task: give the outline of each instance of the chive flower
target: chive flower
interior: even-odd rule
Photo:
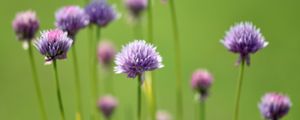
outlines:
[[[259,108],[261,113],[266,120],[278,120],[282,118],[284,116],[289,112],[291,106],[291,102],[289,98],[289,97],[286,96],[282,94],[278,93],[267,93],[267,94],[263,96],[260,105],[259,103]]]
[[[128,10],[129,8],[130,13],[135,17],[139,17],[142,12],[146,9],[148,4],[148,0],[125,0],[125,4],[127,8]]]
[[[102,112],[105,118],[109,119],[113,113],[118,104],[117,100],[112,96],[108,95],[105,96],[100,98],[98,102],[98,107],[101,112]]]
[[[268,45],[268,42],[265,41],[265,39],[260,32],[260,29],[257,29],[252,23],[248,22],[242,22],[240,23],[239,23],[230,28],[223,40],[221,40],[221,43],[230,51],[234,53],[236,53],[240,55],[238,60],[237,63],[238,64],[242,63],[240,62],[242,61],[246,61],[247,65],[250,65],[250,54],[253,54],[260,50]]]
[[[55,15],[56,19],[56,24],[55,22],[56,27],[57,27],[62,30],[68,32],[68,35],[73,38],[79,30],[85,27],[89,24],[89,16],[86,14],[85,13],[83,9],[82,9],[78,6],[65,6],[67,7],[63,7],[58,10]]]
[[[191,86],[194,90],[200,94],[200,96],[201,100],[205,100],[207,98],[209,89],[211,86],[213,81],[213,77],[212,76],[209,72],[205,70],[199,69],[200,70],[196,70],[192,75],[191,82]]]
[[[104,27],[108,25],[109,23],[117,18],[117,13],[114,7],[113,7],[106,2],[106,0],[95,0],[90,3],[90,4],[85,7],[85,11],[88,16],[89,16],[90,22],[91,24],[95,24],[101,27]]]
[[[114,46],[111,42],[107,41],[103,41],[101,42],[100,43],[98,49],[98,59],[101,64],[105,66],[107,66],[111,65],[112,62],[114,58],[115,54],[115,50]]]
[[[158,52],[156,51],[156,47],[151,44],[146,43],[144,40],[136,40],[126,45],[122,48],[121,52],[116,55],[115,64],[117,65],[115,68],[115,72],[118,73],[125,73],[130,78],[134,78],[138,75],[142,75],[145,71],[151,71],[163,67],[162,63],[162,58]]]
[[[52,63],[53,60],[60,59],[66,59],[68,50],[69,50],[72,44],[72,39],[67,36],[67,33],[59,29],[53,29],[55,30],[44,31],[41,33],[41,37],[35,42],[36,49],[37,48],[41,54],[45,56],[45,63],[48,64]]]

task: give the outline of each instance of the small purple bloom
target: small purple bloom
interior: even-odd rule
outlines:
[[[280,119],[284,116],[289,112],[291,106],[291,102],[289,98],[289,97],[286,96],[282,94],[278,93],[267,93],[266,95],[262,97],[261,103],[259,104],[259,108],[261,113],[265,119],[270,120],[278,120]]]
[[[130,43],[122,48],[121,52],[116,55],[116,59],[115,62],[117,66],[115,68],[115,72],[118,73],[126,73],[129,78],[134,78],[138,75],[142,75],[145,71],[151,71],[163,67],[162,63],[162,59],[158,52],[156,51],[156,47],[150,44],[148,44],[143,40],[134,40],[136,41]]]
[[[62,32],[64,31],[58,29],[54,29],[54,30],[45,31],[41,33],[41,36],[35,44],[36,47],[42,55],[44,55],[46,60],[46,64],[48,64],[57,59],[64,59],[67,57],[67,53],[71,46],[73,41],[72,40],[72,39],[68,37],[66,32]]]
[[[98,103],[98,107],[99,109],[103,114],[106,118],[110,118],[114,111],[117,106],[118,102],[117,101],[113,96],[108,95],[106,96],[105,96],[99,99]]]
[[[148,4],[148,0],[125,0],[126,7],[130,10],[131,14],[135,17],[139,17],[141,13],[145,10]]]
[[[34,11],[30,11],[30,10],[28,11],[20,12],[18,13],[13,21],[12,25],[14,30],[16,34],[18,39],[20,40],[29,41],[33,39],[36,32],[38,31],[39,27],[39,21],[36,16],[36,13]]]
[[[205,100],[206,99],[208,95],[208,91],[211,86],[213,81],[213,77],[212,76],[208,71],[199,69],[200,70],[196,70],[192,75],[191,81],[191,85],[193,89],[200,93],[201,100]]]
[[[56,23],[55,23],[57,27],[64,31],[68,32],[68,35],[73,38],[79,30],[85,27],[89,24],[89,18],[87,14],[85,14],[84,10],[83,10],[78,6],[67,6],[58,10],[55,15],[56,19]]]
[[[108,4],[105,0],[95,0],[90,3],[90,4],[86,6],[85,10],[86,14],[88,14],[90,20],[90,24],[91,23],[95,24],[102,27],[108,26],[106,25],[108,24],[115,19],[116,19],[117,15],[117,14],[114,8]]]
[[[105,66],[107,66],[111,65],[111,64],[113,60],[115,55],[115,50],[114,46],[111,42],[107,41],[103,41],[99,44],[98,51],[98,58],[99,62]]]
[[[221,41],[228,50],[234,53],[236,53],[240,54],[240,57],[237,63],[239,64],[242,61],[246,61],[247,65],[250,65],[250,54],[253,54],[260,50],[268,45],[268,41],[267,43],[264,38],[260,32],[260,30],[255,27],[252,23],[246,22],[242,22],[230,28],[223,40],[221,40]]]

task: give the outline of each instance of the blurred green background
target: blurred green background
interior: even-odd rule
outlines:
[[[215,79],[207,105],[207,120],[232,120],[237,80],[238,68],[234,66],[237,56],[228,52],[219,42],[231,25],[241,21],[250,21],[260,28],[267,41],[269,41],[269,46],[251,57],[252,66],[246,68],[245,79],[242,92],[240,120],[258,120],[262,119],[257,107],[262,95],[270,91],[279,91],[289,95],[293,103],[291,111],[283,120],[300,120],[300,113],[300,86],[299,76],[300,42],[300,0],[176,0],[177,11],[180,33],[180,43],[182,50],[183,80],[184,120],[194,120],[196,115],[195,108],[199,106],[194,100],[194,96],[189,83],[191,73],[198,68],[205,68],[212,72]],[[41,23],[41,30],[54,28],[54,12],[59,8],[65,5],[77,5],[84,6],[84,0],[2,0],[0,6],[1,23],[0,34],[1,38],[0,43],[0,120],[40,120],[40,114],[34,89],[27,51],[21,49],[21,43],[17,41],[11,26],[11,23],[17,12],[29,9],[36,11]],[[169,4],[161,4],[159,0],[154,0],[153,10],[154,18],[154,42],[163,58],[164,68],[156,71],[156,87],[158,108],[169,112],[175,117],[175,86],[174,65],[173,40],[171,28]],[[128,79],[123,75],[115,75],[114,79],[116,96],[120,105],[114,117],[115,120],[130,120],[130,113],[135,114],[136,94],[136,81]],[[55,82],[53,76],[52,66],[44,66],[42,57],[35,49],[34,53],[49,120],[57,120],[59,116],[57,101],[55,91]],[[122,16],[119,20],[112,22],[102,33],[102,37],[113,41],[119,50],[122,45],[134,40],[133,26],[128,23],[127,12],[121,0],[111,0],[110,3],[115,3]],[[75,96],[72,59],[59,62],[59,70],[61,81],[63,100],[66,110],[67,120],[74,120],[75,104]],[[82,93],[84,101],[85,117],[90,109],[90,86],[88,60],[88,47],[87,30],[83,30],[78,34],[77,49],[80,65],[80,73],[83,89]],[[147,31],[147,21],[144,16],[143,23],[145,38]]]

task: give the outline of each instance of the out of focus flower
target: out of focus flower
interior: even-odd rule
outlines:
[[[163,111],[158,111],[156,115],[156,120],[172,120],[172,119],[171,115],[167,112]]]
[[[109,23],[117,18],[117,13],[114,7],[113,7],[106,2],[106,0],[93,0],[90,4],[86,6],[85,11],[88,16],[89,16],[90,22],[90,23],[95,24],[101,27],[104,27],[108,25]]]
[[[240,54],[240,57],[237,63],[239,64],[242,61],[246,61],[247,64],[250,65],[250,54],[253,54],[260,50],[268,45],[268,42],[265,42],[265,40],[261,33],[260,34],[260,30],[255,27],[252,23],[246,22],[242,22],[230,28],[223,40],[221,40],[221,41],[226,48],[230,51],[234,53]]]
[[[58,29],[54,29],[54,30],[45,31],[41,33],[41,37],[35,42],[36,49],[37,48],[41,54],[45,56],[46,64],[52,63],[53,60],[60,59],[64,59],[67,57],[67,53],[70,48],[72,44],[72,39],[68,37],[66,32],[62,32],[64,31]]]
[[[291,106],[291,102],[289,98],[286,96],[282,94],[278,93],[267,93],[266,95],[262,97],[261,103],[259,104],[259,108],[261,113],[265,119],[270,120],[278,120],[282,118],[284,116],[289,112]]]
[[[105,96],[99,99],[98,103],[98,107],[99,109],[103,114],[106,118],[110,118],[114,111],[117,106],[118,102],[117,101],[113,96],[108,95],[106,96]]]
[[[191,83],[192,88],[198,92],[199,92],[201,99],[201,100],[205,100],[208,95],[209,88],[210,88],[213,81],[213,77],[212,76],[208,71],[199,69],[200,70],[197,70],[192,74]]]
[[[121,52],[116,55],[116,59],[115,62],[117,66],[115,68],[115,72],[118,73],[125,73],[130,78],[134,78],[138,75],[142,75],[145,71],[151,71],[163,67],[162,63],[162,59],[158,52],[157,53],[156,49],[157,48],[152,45],[147,43],[143,40],[134,40],[136,41],[130,43],[122,48]]]
[[[105,66],[107,66],[111,65],[112,62],[114,58],[115,54],[115,50],[114,46],[111,42],[107,41],[103,41],[99,44],[98,51],[98,59],[101,64]]]
[[[125,4],[127,8],[128,10],[129,8],[130,13],[135,17],[139,17],[142,12],[146,9],[148,4],[148,0],[125,0]]]
[[[56,26],[64,31],[68,32],[68,35],[73,38],[79,30],[83,28],[89,24],[89,18],[87,14],[85,14],[84,10],[83,10],[78,6],[67,6],[62,8],[61,8],[57,11],[55,15],[56,19]]]

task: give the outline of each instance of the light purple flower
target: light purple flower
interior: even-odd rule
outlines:
[[[39,21],[36,16],[36,13],[33,11],[28,10],[28,11],[21,12],[17,13],[17,14],[14,20],[13,21],[12,25],[14,30],[16,34],[18,39],[20,40],[29,41],[33,39],[35,34],[38,30],[39,28]]]
[[[66,59],[68,50],[69,50],[72,44],[72,39],[68,37],[66,32],[62,32],[64,31],[58,29],[54,29],[54,30],[45,31],[41,33],[41,37],[35,42],[35,45],[36,47],[42,55],[44,55],[46,60],[46,64],[48,64],[57,59]]]
[[[107,95],[99,99],[98,103],[98,107],[99,109],[103,114],[106,118],[110,118],[118,104],[117,100],[112,96],[111,95]]]
[[[200,69],[196,70],[192,75],[191,81],[191,85],[193,89],[200,93],[201,100],[205,100],[207,98],[209,89],[211,86],[213,81],[213,77],[212,76],[208,71]]]
[[[108,25],[109,23],[117,18],[117,13],[114,8],[107,3],[106,0],[93,0],[90,4],[85,7],[85,11],[87,15],[88,14],[90,21],[90,23],[95,24],[101,27],[104,27]]]
[[[150,44],[148,44],[143,40],[134,40],[136,41],[130,43],[122,48],[121,52],[116,55],[116,59],[115,62],[117,66],[115,68],[115,72],[118,73],[126,73],[129,78],[134,78],[138,75],[142,75],[145,71],[151,71],[163,67],[162,63],[162,59],[158,52],[156,51],[156,47]]]
[[[128,10],[129,8],[129,10],[134,17],[139,17],[142,12],[146,9],[148,4],[148,0],[125,0],[125,3]]]
[[[261,113],[265,119],[270,120],[278,120],[282,118],[284,116],[289,112],[291,106],[291,102],[289,98],[286,96],[282,94],[278,93],[267,93],[266,95],[262,97],[261,103],[259,104],[259,108]]]
[[[172,118],[170,114],[168,112],[164,111],[158,111],[156,115],[156,120],[172,120]]]
[[[242,61],[246,61],[247,64],[250,65],[250,54],[253,54],[260,50],[268,45],[268,41],[267,43],[264,38],[260,32],[260,30],[255,27],[252,23],[248,22],[242,22],[238,24],[237,24],[230,28],[223,40],[221,40],[221,41],[228,50],[234,53],[240,54],[240,57],[237,63],[239,64]]]
[[[73,38],[79,30],[85,27],[89,24],[89,18],[87,14],[85,14],[84,10],[83,10],[78,6],[67,6],[62,8],[61,8],[57,11],[55,15],[56,19],[56,23],[55,23],[57,27],[64,31],[68,32],[68,35]]]
[[[111,65],[112,62],[114,58],[115,54],[115,50],[114,46],[111,42],[107,41],[103,41],[99,44],[98,51],[98,59],[101,64],[105,66],[107,66]]]

